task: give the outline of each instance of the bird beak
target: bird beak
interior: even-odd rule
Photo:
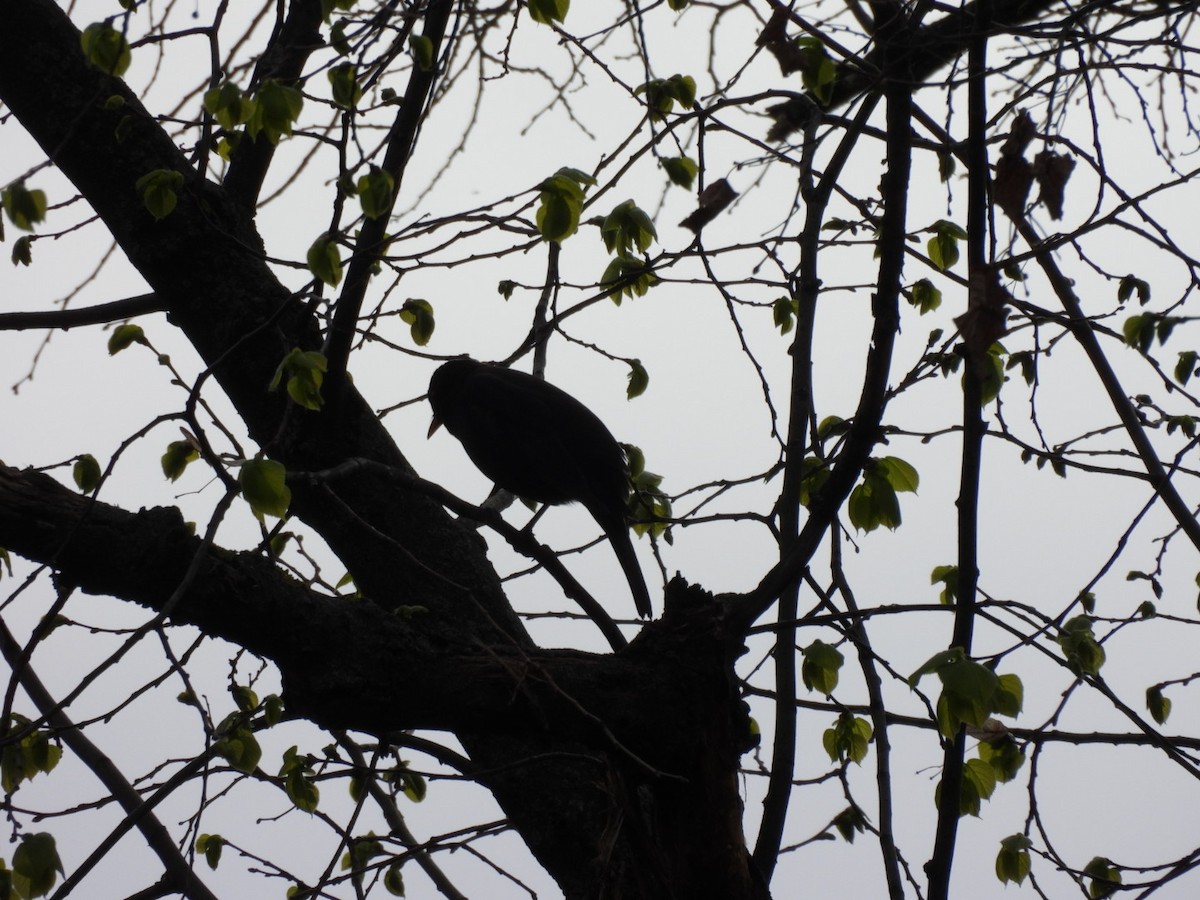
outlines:
[[[435,415],[431,422],[427,434],[427,440],[441,427],[442,423]]]

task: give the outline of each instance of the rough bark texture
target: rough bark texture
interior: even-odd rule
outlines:
[[[678,581],[668,596],[667,614],[621,654],[609,656],[537,649],[510,608],[475,532],[458,525],[427,495],[364,471],[334,483],[296,484],[292,510],[334,548],[370,602],[339,602],[313,595],[264,558],[211,548],[189,580],[185,576],[200,545],[174,509],[128,512],[78,496],[43,474],[0,471],[0,546],[50,566],[72,585],[160,609],[183,586],[169,616],[273,659],[283,674],[289,710],[320,725],[383,734],[402,727],[452,730],[536,856],[571,898],[749,898],[767,894],[752,878],[742,836],[736,764],[748,741],[746,712],[737,696],[732,666],[741,644],[725,625],[721,604]],[[319,471],[356,457],[407,471],[406,460],[360,396],[348,389],[332,411],[305,413],[265,388],[280,360],[293,348],[318,349],[323,341],[316,322],[269,271],[251,212],[225,189],[203,179],[125,84],[85,65],[75,27],[49,0],[26,0],[8,7],[0,34],[0,98],[93,207],[237,408],[254,440],[293,472]],[[158,168],[183,172],[186,183],[175,212],[157,223],[143,208],[133,184]],[[426,607],[428,613],[408,620],[388,612],[401,604]]]

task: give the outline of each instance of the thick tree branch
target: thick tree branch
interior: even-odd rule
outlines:
[[[319,31],[322,3],[318,0],[290,0],[286,17],[277,27],[254,72],[251,89],[259,89],[269,78],[288,86],[296,85],[311,54],[324,45]],[[244,139],[232,155],[223,184],[231,198],[243,206],[248,215],[253,215],[263,183],[278,146],[260,135],[258,140]]]
[[[498,727],[515,731],[567,718],[581,698],[578,676],[595,665],[594,677],[631,692],[638,667],[614,658],[564,651],[533,655],[515,643],[449,653],[420,626],[431,614],[398,617],[371,603],[353,603],[314,594],[293,581],[264,556],[211,549],[191,587],[175,599],[169,615],[173,624],[190,624],[276,662],[285,679],[291,708],[328,728],[350,728],[380,734],[410,728],[485,730]],[[117,596],[161,612],[184,579],[202,540],[192,535],[177,510],[161,508],[133,514],[77,494],[42,473],[0,468],[0,544],[27,558],[52,566],[61,578],[91,593]],[[616,709],[596,711],[602,721],[620,724]],[[618,695],[614,706],[628,705]]]
[[[260,555],[210,549],[186,593],[175,598],[169,620],[230,641],[274,662],[282,676],[288,712],[332,730],[351,729],[380,735],[411,728],[453,730],[478,764],[477,776],[520,816],[521,831],[570,896],[590,896],[601,861],[586,856],[593,828],[618,840],[616,851],[631,861],[628,877],[644,896],[664,896],[668,885],[697,886],[738,883],[725,896],[754,896],[746,849],[730,835],[741,835],[736,760],[750,744],[749,725],[731,673],[741,642],[722,615],[723,605],[680,582],[673,585],[663,619],[647,627],[624,653],[606,656],[566,650],[533,650],[516,641],[448,645],[433,611],[397,616],[371,602],[352,602],[313,594]],[[131,513],[82,496],[40,473],[0,467],[0,546],[53,567],[61,579],[90,593],[111,594],[160,611],[182,581],[200,544],[174,508]],[[536,817],[512,795],[530,790],[530,777],[538,784]],[[563,823],[585,810],[589,819],[575,822],[581,841],[563,843]],[[701,864],[686,849],[698,846],[711,848]],[[686,871],[659,871],[664,859],[688,867]],[[709,734],[711,742],[697,747],[694,735]],[[636,797],[639,784],[651,790]]]
[[[86,325],[106,324],[165,310],[166,306],[156,294],[151,293],[83,308],[27,312],[0,313],[0,330],[55,329],[65,330]]]

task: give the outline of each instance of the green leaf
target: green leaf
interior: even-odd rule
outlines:
[[[410,298],[405,301],[400,311],[400,319],[410,326],[410,334],[415,343],[419,346],[427,345],[433,333],[435,326],[433,310],[431,304],[423,299]]]
[[[282,519],[286,514],[292,495],[286,484],[286,470],[283,464],[272,460],[260,458],[246,461],[241,467],[238,480],[244,497],[250,505],[255,516],[261,519],[266,514]]]
[[[382,168],[372,165],[367,174],[359,178],[356,183],[363,212],[367,218],[373,219],[390,214],[393,201],[394,181],[391,175]]]
[[[178,199],[178,191],[183,187],[184,177],[182,173],[167,169],[159,169],[147,173],[137,180],[135,188],[141,197],[144,206],[157,221],[163,219],[175,209]]]
[[[627,399],[631,400],[643,394],[648,387],[649,375],[639,359],[635,359],[629,362],[629,368],[627,390]]]
[[[963,772],[962,795],[960,805],[960,815],[968,814],[978,816],[981,810],[982,801],[990,798],[994,792],[997,783],[995,773],[989,765],[978,759],[971,759],[966,761]]]
[[[915,468],[905,461],[897,457],[889,456],[876,460],[876,472],[887,481],[890,486],[898,492],[916,492],[919,485],[919,476]]]
[[[628,516],[634,523],[631,528],[639,537],[648,533],[655,537],[663,537],[669,545],[672,540],[669,521],[672,515],[671,501],[661,488],[662,476],[645,469],[644,455],[638,447],[622,443],[628,463],[633,489],[627,501]]]
[[[352,838],[349,851],[342,857],[341,868],[351,870],[352,879],[356,885],[361,885],[362,877],[371,859],[378,856],[384,855],[385,851],[381,842],[375,838],[374,832],[370,832],[366,838]]]
[[[1169,716],[1172,704],[1170,699],[1163,694],[1162,685],[1155,685],[1146,690],[1146,701],[1149,712],[1156,723],[1160,725],[1164,724]]]
[[[695,104],[696,84],[694,79],[690,76],[676,73],[670,77],[668,83],[676,100],[685,108],[689,108]]]
[[[848,761],[860,764],[867,754],[869,743],[874,733],[869,722],[848,712],[840,714],[834,725],[823,733],[822,740],[823,746],[833,762]]]
[[[662,158],[660,162],[666,172],[671,183],[689,190],[693,187],[696,178],[698,174],[698,163],[686,156]]]
[[[1189,438],[1193,438],[1196,433],[1197,419],[1189,415],[1172,415],[1165,418],[1166,430],[1167,434],[1171,434],[1176,430],[1180,430]]]
[[[84,29],[81,36],[81,46],[88,64],[108,74],[119,77],[125,73],[131,62],[131,55],[129,43],[123,34],[115,29],[108,21],[91,24]]]
[[[819,440],[825,441],[832,437],[840,436],[848,432],[850,426],[843,418],[837,415],[832,414],[825,417],[818,423],[817,430],[817,436]]]
[[[690,0],[667,0],[668,8],[674,11],[680,11],[686,8]]]
[[[985,729],[991,714],[1015,715],[1020,709],[1023,697],[1023,689],[1019,677],[1009,674],[998,676],[990,668],[968,658],[961,647],[952,647],[933,656],[908,678],[909,683],[914,689],[924,675],[936,673],[944,686],[937,707],[940,730],[944,736],[952,739],[963,725],[978,729]]]
[[[238,709],[244,712],[248,712],[252,711],[258,707],[259,701],[256,693],[248,686],[234,684],[230,689],[230,693]]]
[[[309,248],[306,256],[307,266],[310,272],[318,279],[331,287],[337,287],[343,275],[342,261],[336,243],[330,235],[326,234],[318,238]]]
[[[341,19],[331,27],[329,41],[330,46],[337,52],[339,56],[349,56],[352,52],[352,48],[350,43],[346,34],[346,30],[348,23],[348,19]]]
[[[1197,367],[1198,355],[1196,351],[1185,351],[1179,353],[1177,362],[1174,371],[1174,378],[1182,385],[1186,385],[1188,381],[1197,371]]]
[[[253,732],[246,723],[241,713],[234,713],[225,719],[218,728],[219,738],[213,746],[214,752],[223,758],[236,770],[246,774],[254,773],[262,754],[261,748]]]
[[[1150,285],[1145,281],[1129,273],[1121,279],[1118,286],[1118,301],[1123,304],[1129,300],[1135,291],[1137,293],[1139,305],[1145,306],[1151,298],[1151,292]]]
[[[288,396],[296,403],[304,408],[316,411],[321,409],[323,405],[321,390],[324,374],[327,370],[327,360],[323,353],[316,351],[302,351],[298,348],[293,348],[279,364],[269,385],[269,390],[276,391],[286,376]]]
[[[319,807],[320,792],[318,787],[314,781],[301,771],[294,770],[285,775],[285,792],[296,807],[304,812],[313,813]]]
[[[303,95],[296,88],[283,84],[275,79],[267,79],[260,88],[254,98],[255,102],[253,111],[246,124],[246,131],[255,141],[261,133],[270,143],[277,144],[283,137],[291,135],[294,122],[298,118],[303,106]]]
[[[394,863],[387,868],[384,874],[383,882],[385,888],[391,896],[405,897],[405,891],[403,878],[401,873],[402,863]]]
[[[225,841],[220,834],[200,834],[195,843],[195,850],[203,855],[210,869],[214,870],[218,867]]]
[[[1123,324],[1122,329],[1125,341],[1128,345],[1137,347],[1145,353],[1149,348],[1153,339],[1153,330],[1145,328],[1144,326],[1149,317],[1142,315],[1130,316]]]
[[[1019,366],[1022,377],[1026,384],[1032,386],[1036,377],[1036,361],[1032,351],[1020,351],[1010,355],[1009,359],[1005,366],[1005,371],[1008,371]]]
[[[1030,841],[1024,834],[1015,834],[1001,840],[1001,848],[996,858],[995,869],[998,879],[1003,883],[1013,882],[1020,885],[1029,874],[1031,869],[1030,856],[1028,850],[1031,845]]]
[[[998,676],[997,690],[992,699],[992,711],[997,714],[1015,718],[1021,711],[1023,707],[1023,684],[1019,676],[1014,673],[1006,673]]]
[[[696,93],[696,83],[692,77],[676,73],[668,79],[652,79],[639,86],[635,91],[635,96],[644,94],[649,118],[653,121],[662,121],[666,114],[672,111],[677,102],[686,110],[694,105]]]
[[[1148,353],[1156,337],[1160,344],[1165,344],[1176,326],[1183,320],[1178,317],[1165,316],[1154,313],[1145,313],[1128,318],[1123,325],[1123,335],[1127,344],[1138,349],[1143,353]]]
[[[772,308],[774,325],[780,330],[781,335],[786,335],[792,330],[799,307],[798,300],[787,296],[781,296],[774,301]]]
[[[195,446],[188,440],[181,440],[171,442],[161,458],[161,467],[164,474],[170,481],[175,482],[180,478],[188,465],[199,458],[199,453]]]
[[[799,51],[796,55],[799,62],[802,79],[805,89],[823,106],[828,105],[831,98],[831,92],[838,75],[836,65],[829,56],[821,40],[812,36],[806,36],[796,39],[795,44]]]
[[[812,499],[820,490],[828,480],[830,473],[829,465],[826,461],[816,457],[809,456],[804,458],[801,462],[800,493],[798,501],[801,505],[807,508],[810,504]]]
[[[561,242],[577,231],[582,212],[585,186],[595,185],[595,179],[575,169],[565,167],[539,184],[539,206],[536,212],[535,221],[542,238],[549,242]]]
[[[966,239],[967,235],[962,228],[947,220],[939,220],[926,230],[934,233],[927,243],[928,252],[931,260],[938,269],[944,271],[952,267],[959,259],[958,241]]]
[[[107,343],[107,351],[110,356],[115,355],[135,343],[148,346],[142,327],[132,323],[125,323],[115,328]]]
[[[849,843],[853,843],[856,834],[865,832],[867,824],[867,818],[864,812],[856,805],[851,805],[834,816],[832,823],[844,840]]]
[[[11,793],[23,782],[31,779],[40,774],[48,774],[57,766],[62,756],[62,747],[52,741],[51,732],[35,729],[27,733],[18,741],[8,741],[0,750],[0,783],[5,793]],[[16,731],[23,730],[31,724],[27,718],[14,713],[10,716],[11,730]]]
[[[244,136],[243,132],[236,132],[232,133],[228,133],[220,137],[217,144],[217,152],[218,156],[227,162],[230,161],[234,152],[240,144]]]
[[[101,478],[101,469],[97,460],[90,454],[83,454],[76,459],[73,468],[73,479],[82,493],[91,493],[99,485]]]
[[[280,696],[276,694],[270,694],[264,699],[263,703],[264,719],[268,727],[278,724],[281,720],[284,707],[283,702]]]
[[[1086,877],[1091,878],[1091,883],[1088,887],[1088,896],[1096,900],[1114,895],[1122,883],[1122,876],[1110,859],[1097,856],[1092,859],[1083,870]]]
[[[510,280],[503,280],[498,283],[497,290],[506,301],[511,298],[517,286],[517,282]]]
[[[1057,637],[1058,642],[1063,651],[1069,666],[1078,673],[1096,675],[1105,662],[1107,656],[1102,646],[1096,640],[1093,632],[1091,616],[1081,615],[1068,620]]]
[[[33,226],[44,220],[47,208],[47,201],[45,193],[39,189],[31,190],[26,188],[24,182],[20,181],[3,190],[0,194],[4,210],[10,221],[19,229],[26,231],[33,231]]]
[[[803,660],[801,669],[802,681],[806,688],[828,696],[835,690],[839,679],[838,672],[844,663],[844,657],[836,647],[818,639],[802,650]]]
[[[618,255],[611,260],[600,279],[601,286],[608,288],[608,296],[619,306],[622,297],[644,296],[658,281],[648,261],[635,256]]]
[[[28,236],[23,236],[15,241],[10,257],[11,261],[13,265],[22,265],[27,266],[31,265],[32,259],[31,252],[32,242],[32,238]]]
[[[535,22],[548,25],[554,22],[563,22],[569,10],[569,0],[528,0],[528,10],[531,17]]]
[[[432,40],[427,36],[414,34],[409,37],[409,48],[417,68],[422,71],[431,71],[434,66],[434,46]]]
[[[402,792],[413,802],[419,803],[423,801],[427,795],[427,782],[421,775],[408,769],[404,768],[397,773],[402,786]]]
[[[996,399],[1005,381],[1005,367],[1003,358],[1008,352],[1001,343],[995,342],[988,349],[987,360],[989,366],[981,385],[981,406],[985,406]]]
[[[953,739],[962,725],[983,728],[994,707],[994,697],[999,685],[998,677],[992,670],[977,662],[964,657],[938,669],[937,673],[943,685],[937,708],[939,723],[943,736]]]
[[[938,162],[939,178],[941,182],[947,183],[955,172],[957,163],[953,154],[947,151],[938,152]]]
[[[55,840],[49,833],[22,834],[20,843],[13,854],[13,887],[24,898],[34,898],[47,895],[56,883],[58,873],[63,873],[63,867],[57,851]]]
[[[958,816],[969,815],[979,816],[984,798],[980,795],[978,783],[972,779],[968,770],[964,766],[963,777],[960,787],[959,807]],[[940,805],[941,801],[942,782],[939,780],[934,793],[934,799],[935,805]],[[978,762],[978,760],[970,760],[969,762]]]
[[[979,759],[991,767],[997,781],[1004,783],[1012,781],[1024,764],[1025,758],[1024,751],[1010,733],[1002,736],[981,741],[977,749]]]
[[[921,315],[931,312],[940,307],[942,300],[942,292],[927,278],[923,278],[913,284],[906,295],[910,303],[919,310]]]
[[[609,252],[632,257],[634,251],[644,254],[657,237],[655,226],[647,214],[635,205],[634,201],[630,199],[616,206],[603,221],[601,227],[601,236]]]
[[[898,527],[902,521],[898,497],[895,490],[886,478],[868,473],[864,475],[864,480],[852,490],[847,505],[847,510],[851,524],[863,531],[869,533],[882,525],[892,530]]]
[[[327,72],[327,77],[331,85],[333,102],[340,107],[349,110],[355,108],[362,96],[362,92],[357,80],[357,68],[353,63],[345,62],[331,67]]]
[[[945,585],[939,595],[940,602],[946,605],[953,605],[958,598],[959,569],[957,565],[941,565],[935,567],[931,572],[930,584],[936,584],[940,583]]]
[[[907,680],[911,688],[915,688],[920,681],[925,675],[934,674],[944,667],[965,659],[965,653],[961,647],[953,647],[936,654],[928,660],[919,668],[911,674]]]
[[[204,110],[215,117],[220,126],[228,131],[232,131],[248,121],[254,115],[255,101],[246,95],[236,84],[227,81],[205,92],[203,99]]]

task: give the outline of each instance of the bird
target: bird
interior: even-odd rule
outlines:
[[[430,378],[428,397],[434,416],[429,432],[431,436],[441,424],[458,440],[476,467],[501,488],[527,500],[553,505],[578,502],[585,507],[603,529],[628,580],[637,611],[644,618],[653,617],[650,596],[629,535],[626,500],[630,492],[630,479],[624,451],[603,422],[582,402],[552,384],[521,371],[480,362],[468,357],[457,357],[441,365]]]

